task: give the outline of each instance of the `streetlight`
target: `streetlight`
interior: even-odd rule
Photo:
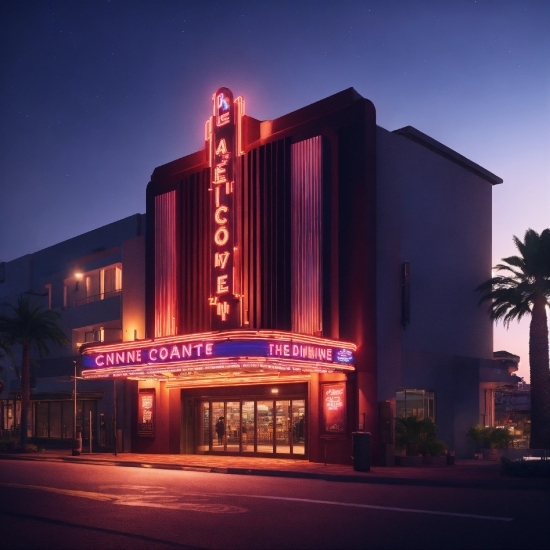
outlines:
[[[117,419],[116,415],[117,409],[116,386],[116,378],[113,378],[113,416],[114,438],[114,456],[118,456],[117,455],[118,436],[117,431]]]
[[[76,423],[77,419],[77,361],[73,361],[74,369],[74,387],[73,402],[74,406],[73,415],[73,444],[72,455],[77,456],[81,454],[82,448],[82,439],[77,440],[77,427]]]

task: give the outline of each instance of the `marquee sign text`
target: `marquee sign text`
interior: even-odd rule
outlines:
[[[341,360],[343,348],[281,340],[259,339],[229,339],[216,341],[200,340],[182,343],[172,343],[165,345],[145,345],[139,348],[134,347],[126,349],[121,345],[120,349],[113,351],[88,353],[84,352],[83,359],[83,367],[96,369],[116,367],[173,363],[178,363],[211,359],[236,358],[244,357],[249,358],[291,359],[337,366],[347,366],[353,364],[353,351],[347,350],[343,361]]]
[[[212,202],[212,239],[211,243],[212,265],[212,274],[210,304],[213,308],[212,320],[214,329],[232,328],[238,326],[238,302],[235,296],[234,281],[235,220],[234,213],[234,167],[236,152],[235,136],[236,132],[234,100],[232,92],[227,88],[220,88],[214,95],[214,115],[212,120],[211,149],[211,189],[213,193]]]

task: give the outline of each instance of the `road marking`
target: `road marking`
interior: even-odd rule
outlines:
[[[196,502],[198,500],[207,501],[211,496],[199,494],[184,494],[180,495],[167,493],[165,489],[156,487],[152,488],[147,486],[122,486],[118,487],[125,490],[136,490],[140,493],[113,494],[57,488],[53,487],[0,482],[0,486],[37,490],[70,496],[108,502],[118,505],[147,507],[221,514],[249,512],[246,508],[227,504],[206,502]],[[178,499],[191,497],[195,502],[182,502]],[[116,485],[110,488],[117,488]]]
[[[464,518],[506,522],[513,521],[514,518],[463,513],[393,507],[354,503],[264,495],[220,493],[188,493],[180,495],[170,494],[150,494],[160,492],[157,487],[153,488],[145,486],[120,486],[121,489],[137,489],[147,494],[113,494],[74,490],[51,487],[0,482],[0,486],[32,489],[101,501],[110,501],[117,505],[139,506],[214,513],[241,513],[249,511],[244,508],[236,506],[211,503],[179,502],[179,498],[190,497],[197,499],[204,500],[213,496],[220,497],[256,498],[261,499],[314,504],[318,504],[377,510]]]
[[[71,496],[91,499],[101,501],[114,501],[113,495],[109,495],[104,493],[98,493],[94,492],[65,489],[43,486],[18,484],[14,483],[0,483],[1,486],[39,490],[49,492]]]
[[[349,507],[387,511],[435,515],[455,517],[508,522],[513,520],[513,518],[505,517],[480,515],[474,514],[428,510],[403,508],[353,503],[308,499],[289,497],[283,497],[264,495],[253,495],[220,493],[220,495],[227,496],[247,498],[254,498],[295,502],[315,504],[320,504]]]

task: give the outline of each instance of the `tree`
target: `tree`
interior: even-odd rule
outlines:
[[[478,305],[490,301],[489,314],[495,321],[501,320],[507,328],[510,322],[530,315],[529,342],[529,352],[531,392],[531,429],[530,448],[550,449],[550,385],[549,340],[546,308],[550,307],[550,229],[544,229],[540,235],[532,229],[527,229],[523,242],[514,235],[513,239],[520,255],[501,259],[503,263],[493,268],[506,274],[494,277],[480,285],[476,290],[482,294]]]
[[[0,341],[4,341],[7,345],[6,347],[20,346],[22,355],[20,378],[21,382],[21,428],[20,447],[25,450],[27,442],[27,428],[30,405],[30,377],[31,351],[39,352],[40,357],[49,354],[49,343],[65,346],[68,345],[68,340],[58,324],[60,313],[31,304],[28,297],[22,295],[18,300],[17,305],[5,304],[12,312],[11,316],[4,314],[0,315]]]

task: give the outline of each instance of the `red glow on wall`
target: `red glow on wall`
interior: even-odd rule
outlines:
[[[169,336],[177,334],[177,275],[176,270],[177,260],[176,237],[176,192],[172,191],[155,197],[155,333],[155,337]]]
[[[292,294],[292,330],[295,332],[315,335],[322,332],[321,271],[322,222],[322,140],[320,136],[292,144],[292,152],[291,192],[292,196],[292,246],[291,250],[292,266],[291,290]]]

